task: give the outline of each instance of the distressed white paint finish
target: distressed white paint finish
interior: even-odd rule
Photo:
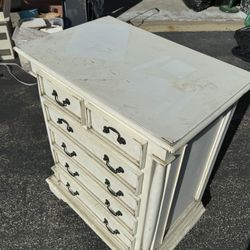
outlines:
[[[97,173],[95,176],[90,170],[85,167],[85,164],[81,164],[72,159],[69,159],[60,149],[56,144],[53,149],[56,156],[56,162],[61,164],[64,168],[67,162],[69,166],[69,172],[73,169],[77,169],[82,173],[80,177],[80,175],[75,177],[78,181],[82,183],[82,185],[86,186],[86,183],[83,182],[81,176],[83,176],[85,172],[86,174],[91,179],[92,183],[93,181],[99,184],[99,188],[103,188],[107,193],[107,196],[100,197],[103,204],[105,204],[105,199],[109,199],[107,198],[111,197],[111,208],[114,210],[121,210],[123,215],[119,218],[123,221],[128,223],[128,227],[133,227],[131,228],[136,229],[137,220],[135,214],[130,212],[128,208],[121,203],[119,199],[117,199],[111,195],[110,194],[107,190],[107,189],[102,187],[102,183],[98,182],[103,180],[102,179],[104,175],[105,176],[113,182],[111,183],[117,183],[117,179],[110,177],[110,175],[104,172],[101,168],[99,169],[95,169],[95,173]],[[129,192],[122,184],[118,183],[117,186],[126,193]],[[93,186],[87,186],[88,190],[89,188],[92,193],[91,187]],[[100,175],[102,175],[102,178],[100,178]],[[94,163],[92,166],[93,166],[94,169]],[[66,167],[65,170],[66,172]]]
[[[42,87],[43,91],[42,92],[42,96],[44,96],[48,98],[53,102],[61,108],[63,104],[63,108],[70,111],[73,115],[75,115],[79,118],[81,118],[81,98],[71,93],[60,86],[60,83],[56,84],[55,81],[54,81],[49,78],[44,78],[43,76]]]
[[[140,199],[139,199],[130,192],[129,192],[127,188],[124,188],[124,184],[123,186],[121,182],[117,181],[117,179],[113,178],[111,182],[107,174],[102,175],[103,172],[100,169],[94,176],[94,177],[99,179],[99,184],[103,190],[101,195],[101,191],[97,194],[102,198],[105,197],[105,193],[108,193],[107,186],[105,183],[105,179],[108,179],[110,183],[110,188],[116,192],[121,191],[122,191],[123,195],[116,198],[117,201],[121,203],[125,207],[130,210],[132,214],[137,214],[139,209]],[[90,165],[88,166],[90,159],[87,158],[86,154],[87,153],[82,150],[74,143],[68,138],[61,135],[63,134],[56,132],[54,132],[54,141],[57,146],[57,148],[63,150],[62,146],[63,142],[66,146],[66,148],[67,152],[71,153],[71,152],[75,151],[76,155],[77,156],[70,157],[75,160],[84,167],[85,165],[89,168],[94,166],[93,165],[99,163],[96,163],[90,162]]]
[[[94,200],[94,196],[76,182],[67,174],[60,168],[56,165],[53,169],[53,170],[61,181],[66,187],[67,183],[69,183],[70,184],[68,189],[71,189],[68,191],[76,192],[76,191],[80,194],[75,196],[77,198],[88,206],[92,212],[94,212],[97,217],[103,222],[105,217],[109,222],[109,227],[113,230],[118,229],[120,233],[116,236],[119,238],[128,246],[130,246],[132,242],[128,242],[133,240],[133,236],[130,235],[126,229],[122,227],[120,223],[118,223],[117,219],[113,216],[106,210],[104,206],[102,206],[98,203],[99,202]]]
[[[204,192],[204,190],[209,179],[210,174],[213,168],[213,166],[219,152],[219,149],[223,141],[226,132],[234,113],[234,112],[236,108],[236,104],[235,107],[229,112],[224,116],[222,118],[220,122],[218,130],[216,135],[211,149],[205,166],[203,172],[199,178],[200,182],[198,185],[194,198],[197,200],[201,200]]]
[[[27,69],[38,75],[40,95],[50,142],[51,150],[56,164],[53,168],[55,175],[47,179],[52,191],[71,206],[112,249],[148,250],[157,248],[172,249],[193,226],[204,211],[201,199],[215,159],[224,136],[236,102],[249,88],[250,73],[247,72],[125,24],[109,17],[100,19],[30,43],[16,50],[26,61]],[[50,92],[56,85],[62,90],[64,97],[69,96],[77,99],[74,110],[69,110],[59,106],[44,94],[43,81]],[[127,174],[122,177],[109,172],[103,158],[103,154],[108,154],[111,160],[112,166],[124,166]],[[126,148],[116,144],[117,132],[106,135],[101,134],[104,125],[113,127],[127,139]],[[107,211],[104,200],[107,195],[113,208],[124,210],[124,219],[117,218]],[[109,178],[112,189],[124,191],[124,196],[112,197],[103,182]],[[103,215],[107,216],[111,228],[121,230],[121,235],[112,235],[103,224]],[[80,197],[70,197],[65,185],[68,180],[71,184],[70,188],[81,190]],[[80,172],[81,177],[72,178],[65,170],[63,166],[66,162],[70,163],[71,170]],[[76,151],[77,155],[73,157],[67,156],[61,146],[64,141],[69,152]],[[66,122],[58,123],[58,118],[63,118]],[[68,131],[67,126],[71,127],[73,131]],[[220,127],[218,123],[225,120]]]
[[[108,140],[117,147],[126,152],[130,156],[136,160],[137,164],[142,168],[142,159],[144,155],[146,141],[139,135],[138,135],[125,125],[120,123],[118,120],[115,120],[110,116],[108,114],[104,115],[104,112],[102,112],[92,105],[87,105],[89,117],[90,124],[88,124],[89,128],[92,129]],[[108,128],[108,133],[104,133],[104,127]],[[125,141],[123,143],[119,142],[119,139],[123,139]]]
[[[127,246],[120,240],[116,237],[113,237],[113,235],[109,233],[107,233],[107,230],[104,225],[102,221],[100,221],[98,217],[96,217],[89,207],[87,207],[84,203],[80,203],[77,199],[70,194],[62,182],[55,177],[55,175],[52,175],[52,176],[46,179],[46,180],[49,185],[51,191],[60,199],[61,199],[70,205],[79,216],[98,234],[107,245],[111,246],[111,248],[124,250],[124,249],[128,250],[132,248]]]
[[[50,35],[38,40],[22,45],[20,49],[34,60],[46,66],[52,74],[64,80],[65,84],[69,84],[82,94],[111,109],[128,120],[145,129],[149,133],[172,144],[184,137],[194,129],[200,129],[207,125],[210,116],[223,105],[228,106],[232,104],[230,100],[236,95],[242,95],[249,87],[250,73],[191,50],[122,22],[110,17],[105,17],[86,24],[77,26],[60,33]]]
[[[105,218],[108,220],[109,224],[108,226],[113,230],[117,229],[120,233],[114,236],[118,238],[122,241],[129,247],[131,247],[131,244],[134,238],[129,234],[127,230],[125,230],[109,212],[94,199],[93,195],[90,194],[87,190],[82,187],[76,182],[68,175],[58,166],[54,166],[53,169],[56,175],[64,185],[66,188],[67,182],[69,185],[68,190],[74,193],[76,191],[80,194],[73,197],[80,200],[83,203],[90,209],[101,222],[103,222]],[[108,229],[107,232],[109,233]]]
[[[64,113],[55,106],[47,102],[44,102],[45,107],[46,111],[46,119],[65,132],[69,136],[73,137],[85,150],[85,151],[89,151],[93,154],[92,159],[95,157],[96,164],[100,165],[108,171],[112,172],[108,168],[104,160],[104,155],[108,156],[109,160],[108,164],[115,169],[122,167],[124,171],[124,173],[115,174],[117,179],[121,179],[129,184],[133,192],[139,194],[141,190],[141,184],[143,176],[142,172],[140,172],[137,166],[125,158],[118,154],[100,140],[94,136],[88,133],[71,118]],[[64,119],[68,124],[72,128],[73,132],[69,132],[67,129],[67,123],[57,124],[58,119]],[[85,161],[86,157],[82,161],[82,165]]]
[[[150,249],[151,243],[152,245],[153,236],[155,231],[157,220],[158,215],[160,207],[161,199],[164,187],[164,183],[168,178],[170,169],[171,168],[162,166],[162,165],[155,161],[153,161],[152,164],[152,168],[154,168],[153,178],[151,183],[151,187],[149,195],[149,201],[150,201],[148,205],[145,224],[145,229],[143,235],[142,249]]]
[[[115,212],[120,211],[122,215],[120,216],[116,216],[116,218],[126,229],[131,235],[134,235],[136,231],[137,219],[115,199],[106,191],[106,189],[104,193],[102,189],[90,174],[81,166],[76,164],[71,161],[64,155],[58,151],[54,150],[57,155],[59,164],[58,165],[60,168],[69,173],[70,172],[71,174],[78,173],[77,175],[72,178],[79,183],[87,190],[92,194],[92,196],[99,200],[102,206],[106,207],[106,211],[109,212],[107,205],[105,205],[106,200],[108,200],[110,204],[110,208]],[[67,165],[68,168],[66,168],[66,163]]]

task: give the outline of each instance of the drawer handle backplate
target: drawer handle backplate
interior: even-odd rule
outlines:
[[[68,190],[71,194],[73,196],[79,195],[79,192],[77,191],[73,191],[70,189],[70,185],[67,181],[66,188],[67,186]]]
[[[108,224],[108,221],[105,217],[103,222],[110,233],[116,235],[121,233],[116,229],[114,230],[110,228]]]
[[[110,212],[112,214],[115,216],[122,216],[122,214],[120,210],[116,211],[116,212],[112,209],[110,207],[110,203],[106,198],[105,203],[105,204],[107,208]]]
[[[103,133],[107,133],[106,134],[110,133],[110,130],[117,134],[118,138],[117,136],[117,142],[120,144],[124,145],[126,144],[126,140],[122,137],[121,137],[120,133],[115,129],[116,128],[104,126],[103,129]]]
[[[73,150],[70,154],[67,150],[67,148],[65,143],[62,143],[61,147],[62,147],[65,153],[70,157],[77,156],[76,152],[74,151]]]
[[[64,98],[66,99],[62,101],[63,102],[59,101],[57,92],[55,91],[57,90],[53,90],[52,95],[52,97],[53,95],[55,100],[60,106],[64,107],[71,104],[70,103],[70,102],[68,98]]]
[[[79,176],[79,173],[77,171],[73,173],[74,172],[71,172],[69,168],[71,167],[67,164],[69,163],[65,163],[65,167],[70,175],[73,177]]]
[[[105,185],[106,185],[108,190],[112,195],[116,197],[120,196],[124,196],[123,192],[120,190],[116,192],[110,188],[110,184],[111,185],[109,180],[107,179],[105,179]]]
[[[109,158],[105,153],[103,159],[104,160],[106,165],[109,169],[110,170],[114,173],[116,174],[119,173],[124,173],[124,169],[123,168],[119,166],[118,168],[114,169],[109,163]]]
[[[61,118],[58,118],[57,123],[60,124],[65,123],[67,126],[67,130],[68,132],[72,132],[73,134],[73,130],[72,127],[70,127],[68,122],[65,120]]]

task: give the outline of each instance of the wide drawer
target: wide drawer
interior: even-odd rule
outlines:
[[[108,213],[105,209],[93,196],[90,192],[81,186],[73,179],[63,171],[60,167],[56,165],[52,169],[55,173],[56,178],[60,180],[68,191],[74,198],[79,200],[79,206],[81,206],[81,203],[88,207],[93,214],[101,221],[107,234],[111,234],[112,236],[117,238],[117,240],[122,241],[129,249],[133,248],[134,241],[134,237],[131,236],[119,223],[112,215]]]
[[[58,131],[52,128],[51,129],[51,136],[54,147],[74,162],[82,166],[89,172],[102,188],[104,190],[110,193],[113,193],[113,197],[121,204],[133,215],[137,216],[139,211],[140,205],[140,198],[133,195],[129,189],[121,182],[116,178],[109,173],[106,169],[101,166],[82,149],[68,138]]]
[[[84,123],[84,115],[82,115],[84,112],[84,103],[82,99],[76,94],[62,85],[61,83],[49,76],[44,73],[39,73],[38,75],[38,79],[41,95],[42,97],[51,101],[57,106],[64,109],[64,111],[71,115],[72,116],[79,121],[83,121]]]
[[[87,130],[80,126],[76,123],[71,118],[61,111],[53,106],[45,102],[44,104],[47,118],[49,124],[53,123],[54,125],[62,130],[79,143],[84,147],[85,151],[92,153],[96,158],[99,164],[105,168],[114,176],[120,180],[127,183],[125,184],[134,194],[139,195],[140,194],[142,185],[143,177],[143,173],[133,163],[121,155],[110,147],[104,142],[88,132]]]
[[[134,131],[114,118],[103,112],[96,107],[90,104],[86,105],[87,111],[87,125],[90,131],[92,131],[103,138],[104,138],[114,146],[125,152],[126,156],[132,158],[139,167],[143,168],[145,163],[145,159],[147,147],[147,142],[144,138]]]
[[[77,180],[79,184],[83,186],[96,197],[105,208],[110,213],[129,231],[131,235],[135,235],[137,224],[137,219],[123,206],[110,194],[105,190],[99,186],[99,185],[89,173],[82,167],[72,161],[66,156],[61,153],[55,149],[55,154],[58,166],[59,166],[71,176],[72,178]]]

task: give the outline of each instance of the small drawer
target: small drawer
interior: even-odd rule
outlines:
[[[119,179],[125,181],[132,192],[138,195],[140,194],[142,185],[143,178],[143,174],[141,170],[134,164],[130,161],[115,151],[104,142],[98,138],[76,123],[70,117],[66,115],[55,107],[45,102],[44,104],[48,121],[51,125],[51,122],[57,127],[64,131],[69,136],[73,138],[84,147],[86,151],[90,151],[97,159],[100,165],[101,165],[114,176]]]
[[[79,206],[81,202],[101,221],[103,225],[103,229],[108,233],[112,235],[122,242],[131,249],[134,241],[134,237],[129,234],[117,220],[114,216],[107,212],[104,206],[98,202],[88,190],[81,186],[73,179],[63,171],[60,167],[56,165],[52,169],[55,173],[56,178],[58,178],[67,190],[71,196],[80,201]]]
[[[137,216],[139,211],[140,202],[140,198],[134,196],[128,188],[121,182],[100,165],[82,149],[74,143],[68,138],[59,133],[52,129],[51,137],[52,137],[54,147],[70,160],[84,167],[85,170],[89,172],[89,173],[99,184],[103,189],[111,195],[111,197],[119,201],[132,215]],[[63,165],[65,164],[65,158],[58,159],[61,160]],[[111,194],[113,189],[113,195]],[[123,193],[120,196],[119,193]],[[118,195],[115,195],[116,192]]]
[[[43,98],[51,101],[57,106],[63,109],[69,114],[79,121],[85,122],[84,116],[81,111],[84,110],[84,103],[82,99],[77,95],[70,90],[65,88],[61,83],[54,79],[44,74],[38,74],[38,79],[41,95]]]
[[[139,134],[132,130],[124,124],[115,119],[111,117],[107,114],[101,111],[97,108],[90,104],[87,104],[87,124],[90,131],[93,131],[103,138],[104,138],[109,142],[111,142],[114,147],[118,148],[126,153],[128,157],[132,158],[138,166],[139,165],[142,169],[144,166],[147,147],[147,141],[140,136]]]
[[[80,166],[69,159],[64,155],[56,150],[55,149],[55,154],[58,162],[57,164],[73,178],[77,180],[79,184],[80,184],[86,189],[94,195],[105,207],[107,211],[111,214],[129,231],[131,235],[135,234],[137,227],[137,221],[135,217],[126,209],[122,205],[117,202],[115,198],[100,187],[99,185],[87,171],[81,166]]]

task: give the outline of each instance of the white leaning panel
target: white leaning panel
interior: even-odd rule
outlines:
[[[11,0],[1,0],[0,3],[0,21],[6,21],[7,17],[8,19],[10,15],[11,4]]]
[[[10,21],[8,20],[4,21],[0,21],[0,60],[9,60],[14,59],[14,54],[13,49],[12,47],[13,43],[11,39],[10,30]]]

